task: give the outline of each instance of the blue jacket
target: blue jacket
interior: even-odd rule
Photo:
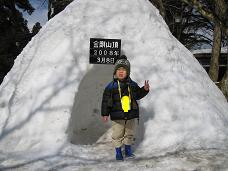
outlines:
[[[139,109],[138,105],[137,100],[139,100],[148,94],[149,91],[146,91],[143,86],[140,88],[136,82],[130,79],[132,78],[128,77],[124,80],[120,82],[121,94],[122,96],[127,95],[129,95],[128,90],[128,84],[130,88],[131,98],[131,108],[128,112],[124,112],[122,109],[120,97],[118,87],[117,79],[115,78],[106,86],[104,91],[103,94],[101,109],[101,115],[104,116],[109,116],[110,114],[111,120],[127,120],[135,118],[139,118]]]

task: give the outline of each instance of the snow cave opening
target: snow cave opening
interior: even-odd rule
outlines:
[[[67,131],[68,137],[68,141],[76,145],[90,145],[96,143],[102,136],[111,138],[108,130],[111,126],[111,122],[103,123],[101,116],[101,105],[103,93],[105,86],[113,79],[113,75],[114,65],[105,65],[95,64],[85,75],[82,79],[79,85],[77,93],[75,94],[74,103],[72,109],[71,116],[68,127]],[[143,141],[144,137],[145,129],[144,123],[153,118],[154,116],[154,111],[147,111],[144,107],[140,106],[140,117],[139,124],[136,124],[136,131],[134,139],[135,148],[137,148],[139,144]],[[138,101],[139,105],[140,105],[140,101]]]
[[[69,143],[70,142],[73,144],[80,145],[78,144],[85,145],[92,144],[96,142],[110,127],[110,122],[105,124],[103,122],[101,116],[101,106],[103,91],[106,85],[112,80],[112,76],[114,67],[114,65],[109,65],[95,64],[85,75],[82,79],[79,85],[77,93],[75,95],[74,102],[68,127],[67,131]]]

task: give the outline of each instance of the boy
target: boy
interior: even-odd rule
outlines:
[[[116,61],[113,76],[113,81],[108,84],[104,90],[101,108],[101,113],[103,121],[107,122],[110,114],[110,118],[112,121],[112,142],[115,148],[116,154],[116,160],[123,160],[123,156],[122,154],[121,147],[124,143],[125,147],[125,154],[126,158],[132,158],[135,156],[132,152],[131,145],[133,141],[135,122],[135,118],[139,118],[139,108],[136,100],[140,99],[147,95],[149,91],[149,86],[148,79],[145,83],[144,87],[140,88],[137,83],[130,79],[130,64],[125,55],[123,55]]]

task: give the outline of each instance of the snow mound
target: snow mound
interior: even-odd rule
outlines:
[[[100,111],[101,99],[104,87],[112,78],[113,66],[89,65],[89,41],[91,37],[122,39],[122,49],[131,63],[131,78],[143,86],[145,80],[149,80],[151,89],[149,94],[140,101],[140,123],[136,140],[136,154],[152,156],[158,153],[183,149],[196,149],[225,148],[228,136],[228,105],[224,96],[214,83],[210,80],[206,72],[199,63],[187,49],[173,37],[158,11],[146,0],[75,0],[62,12],[49,21],[31,41],[17,58],[13,67],[4,80],[0,88],[0,152],[7,154],[12,154],[17,152],[41,155],[46,155],[61,151],[67,146],[74,148],[79,157],[82,151],[86,157],[86,151],[76,150],[85,147],[71,144],[73,129],[91,130],[86,128],[96,123],[97,132],[95,137],[91,131],[86,132],[87,137],[93,137],[92,141],[88,138],[91,144],[106,138],[98,139],[104,134],[110,138],[110,134],[105,133],[111,125],[103,125],[100,119]],[[85,91],[83,95],[79,90],[82,83],[88,87],[82,86],[81,91]],[[88,78],[94,78],[97,82],[92,81]],[[85,99],[86,91],[94,93],[88,93]],[[77,132],[73,139],[77,139]],[[76,122],[71,122],[73,117]],[[112,145],[107,142],[106,146]],[[75,128],[74,124],[79,127]]]

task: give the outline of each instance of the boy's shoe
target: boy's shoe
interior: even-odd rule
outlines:
[[[135,156],[132,152],[131,145],[125,145],[125,157],[128,158],[135,158]]]
[[[115,148],[116,152],[116,160],[121,161],[123,161],[123,157],[121,149],[121,147],[117,148]]]

